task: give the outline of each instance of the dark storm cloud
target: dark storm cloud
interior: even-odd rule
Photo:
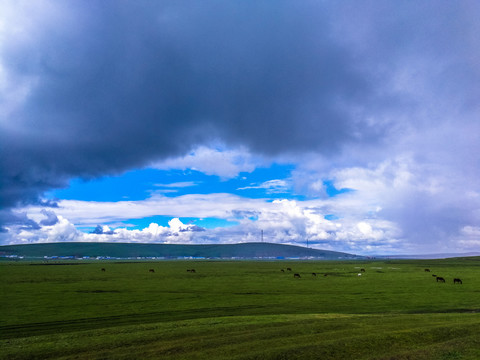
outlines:
[[[11,87],[25,89],[17,99],[2,103],[9,116],[0,123],[0,207],[7,208],[36,201],[46,189],[64,186],[71,177],[86,178],[121,172],[165,157],[183,154],[194,146],[218,138],[232,145],[245,145],[252,151],[267,154],[296,153],[310,151],[333,153],[347,144],[377,142],[387,135],[392,115],[398,113],[401,106],[416,104],[409,96],[401,96],[390,87],[395,69],[409,66],[404,60],[418,53],[442,58],[442,48],[452,58],[451,50],[464,51],[466,41],[458,45],[464,18],[465,8],[443,5],[438,7],[439,21],[431,17],[432,6],[382,5],[382,11],[373,11],[378,3],[343,2],[337,5],[314,1],[291,2],[285,1],[208,1],[196,2],[66,1],[45,6],[27,22],[19,8],[16,14],[21,28],[24,21],[26,32],[8,32],[0,51],[0,60]],[[449,89],[460,85],[460,76],[470,87],[469,69],[457,70],[453,61],[448,79]],[[441,27],[451,9],[455,10],[455,23]]]
[[[27,213],[21,213],[13,212],[6,210],[0,210],[0,219],[3,223],[15,226],[19,228],[19,230],[37,230],[41,228],[39,224],[33,220],[27,217]],[[0,225],[0,233],[9,231],[6,227]]]
[[[2,62],[12,80],[28,82],[29,92],[21,106],[12,111],[1,134],[2,206],[11,206],[22,200],[30,201],[44,190],[64,185],[66,180],[74,176],[92,177],[146,164],[150,160],[183,153],[194,145],[219,137],[229,142],[245,144],[256,150],[268,153],[313,149],[330,149],[351,138],[354,128],[345,105],[358,104],[370,93],[367,82],[356,69],[348,51],[328,38],[328,25],[321,6],[312,3],[298,4],[279,2],[273,9],[270,2],[204,2],[195,4],[186,2],[161,2],[89,1],[81,2],[63,2],[60,15],[47,24],[40,21],[27,39],[9,38],[1,51]]]

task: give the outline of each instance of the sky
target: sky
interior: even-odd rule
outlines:
[[[184,1],[0,0],[0,245],[71,241],[207,244],[259,241],[265,241],[366,255],[455,253],[480,252],[480,14],[478,1],[270,1]]]

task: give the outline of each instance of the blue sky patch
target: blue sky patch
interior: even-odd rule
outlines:
[[[328,214],[324,216],[325,219],[330,221],[335,220],[337,220],[341,218],[336,215],[332,214]]]
[[[273,199],[282,198],[302,200],[304,196],[292,192],[289,178],[294,167],[293,165],[286,165],[274,164],[267,168],[257,168],[252,173],[243,172],[234,178],[223,180],[218,176],[205,174],[195,170],[159,170],[150,168],[130,171],[118,176],[110,176],[89,180],[75,179],[71,181],[68,188],[53,190],[46,194],[46,198],[53,199],[111,202],[144,200],[150,197],[156,192],[168,197],[175,197],[190,194],[228,193],[249,198],[269,198]]]

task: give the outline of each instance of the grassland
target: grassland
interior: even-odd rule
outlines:
[[[418,261],[339,262],[183,261],[104,263],[74,261],[57,265],[25,262],[0,262],[0,359],[335,359],[480,359],[480,260],[476,258],[461,259]],[[444,277],[447,283],[437,283],[432,274]],[[452,284],[455,277],[462,278],[463,285]],[[292,273],[300,273],[301,279],[294,278]],[[293,271],[280,272],[289,266]],[[367,270],[359,277],[360,268]],[[185,271],[194,268],[195,273]]]

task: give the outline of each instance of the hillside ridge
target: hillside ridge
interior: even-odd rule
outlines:
[[[235,258],[301,258],[336,259],[359,259],[364,257],[342,252],[314,249],[293,245],[254,242],[250,243],[224,244],[203,244],[199,245],[181,244],[156,244],[134,243],[105,243],[83,242],[63,242],[58,243],[8,245],[0,246],[0,256],[7,257],[24,257],[39,258],[48,257],[95,258],[99,257],[108,258]]]

